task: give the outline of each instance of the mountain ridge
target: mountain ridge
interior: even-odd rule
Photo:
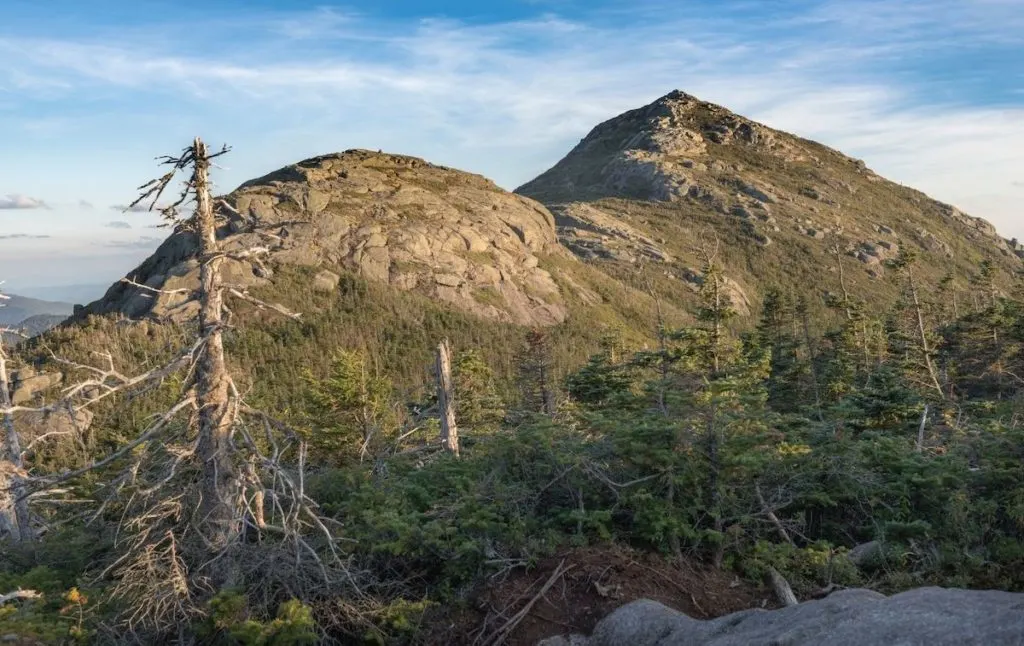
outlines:
[[[8,298],[3,301],[3,307],[0,307],[0,326],[17,326],[29,318],[43,315],[68,317],[73,313],[74,305],[70,303],[43,300],[21,296],[14,294],[5,294]]]

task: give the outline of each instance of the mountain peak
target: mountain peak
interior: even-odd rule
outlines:
[[[996,260],[1012,273],[1019,266],[1024,248],[1001,238],[991,224],[876,175],[861,161],[820,144],[769,127],[677,89],[652,102],[599,124],[555,166],[516,190],[545,204],[556,215],[561,243],[585,260],[603,263],[613,272],[615,263],[656,262],[662,273],[692,286],[691,278],[700,261],[693,249],[696,239],[713,232],[730,256],[721,260],[752,297],[766,281],[779,285],[820,282],[823,270],[837,270],[836,248],[851,266],[846,279],[869,299],[882,287],[886,264],[906,245],[920,249],[923,266],[936,281],[956,264],[955,273],[966,280],[984,257]]]
[[[229,260],[221,264],[224,280],[241,287],[274,285],[275,269],[287,265],[311,270],[311,283],[317,291],[333,292],[344,272],[350,271],[401,290],[417,292],[487,319],[533,325],[560,323],[568,314],[558,286],[539,261],[548,254],[565,254],[557,242],[553,216],[543,206],[527,198],[503,190],[484,177],[431,164],[415,157],[365,150],[352,150],[306,159],[245,183],[217,203],[227,204],[221,246],[229,253],[270,245],[265,262]],[[192,317],[196,304],[189,291],[199,285],[195,242],[190,233],[178,231],[129,276],[133,282],[164,291],[159,293],[123,283],[113,286],[102,300],[89,306],[86,313],[119,312],[130,317],[181,320]]]
[[[517,192],[548,202],[584,200],[608,197],[663,201],[671,201],[702,192],[692,177],[722,157],[733,157],[740,153],[724,153],[719,149],[727,147],[750,149],[775,158],[783,163],[817,160],[816,154],[796,138],[778,132],[717,105],[703,101],[680,90],[674,90],[646,106],[626,112],[597,126],[560,162],[546,173],[519,188]],[[852,163],[856,161],[831,151]]]

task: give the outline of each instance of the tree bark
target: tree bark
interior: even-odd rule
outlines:
[[[460,453],[459,440],[454,409],[454,392],[451,368],[451,358],[449,342],[446,338],[438,345],[436,365],[438,400],[440,414],[441,434],[441,439],[446,451],[458,457]]]
[[[919,428],[916,445],[916,453],[922,453],[923,451],[924,441],[929,405],[925,404]]]
[[[197,208],[196,219],[201,264],[199,324],[205,343],[197,371],[198,437],[197,454],[201,463],[199,528],[214,553],[226,549],[238,535],[241,527],[235,504],[239,487],[239,472],[232,455],[231,440],[233,416],[230,407],[230,379],[226,366],[223,342],[223,294],[218,271],[219,263],[215,221],[210,194],[209,177],[210,162],[205,144],[197,137],[194,143],[195,164],[193,177]]]
[[[944,392],[938,378],[937,372],[931,357],[931,349],[928,340],[922,307],[919,298],[916,282],[911,268],[907,266],[907,277],[915,310],[917,326],[925,365],[928,371],[930,379],[940,398],[944,400],[945,398]]]
[[[0,407],[3,411],[2,418],[3,440],[2,455],[0,455],[0,537],[5,535],[15,542],[29,541],[34,538],[30,523],[30,515],[26,493],[26,489],[22,475],[23,470],[22,450],[14,422],[13,414],[9,410],[12,406],[5,348],[0,336]]]

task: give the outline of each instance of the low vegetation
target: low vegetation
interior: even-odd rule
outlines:
[[[459,459],[439,449],[436,401],[422,380],[417,390],[409,368],[429,373],[429,355],[405,354],[404,372],[374,347],[324,342],[322,360],[291,359],[296,373],[250,374],[256,399],[275,408],[308,441],[308,495],[332,521],[352,587],[295,588],[285,559],[268,572],[259,564],[260,542],[248,546],[254,560],[241,580],[199,598],[203,611],[180,631],[201,643],[260,644],[429,642],[433,624],[470,604],[475,592],[496,573],[528,567],[567,548],[616,543],[662,553],[670,560],[709,564],[759,583],[771,567],[783,573],[803,599],[822,589],[858,585],[889,591],[928,584],[1024,590],[1024,471],[1021,384],[1024,302],[1014,295],[990,293],[977,308],[955,317],[932,286],[918,285],[917,306],[911,288],[913,257],[903,256],[891,269],[901,301],[892,311],[872,315],[859,301],[836,299],[834,324],[818,337],[802,295],[771,290],[756,328],[736,334],[718,266],[708,262],[693,325],[655,330],[645,348],[607,333],[590,359],[559,378],[549,335],[518,332],[511,365],[494,368],[486,358],[493,351],[448,321],[436,328],[456,335],[455,389],[462,448]],[[44,533],[38,542],[10,545],[3,555],[0,590],[37,590],[43,598],[8,602],[1,610],[5,632],[44,643],[101,643],[124,632],[137,598],[111,595],[110,567],[119,556],[120,508],[92,507],[105,499],[106,477],[100,469],[73,484],[74,501],[34,506]],[[147,411],[161,407],[160,394],[108,407],[93,442],[77,452],[32,455],[37,469],[64,470],[130,438]],[[228,351],[251,365],[281,365],[284,349],[301,348],[308,322],[259,325],[228,337]],[[849,559],[849,549],[876,540],[869,559]],[[320,316],[351,314],[343,296]],[[123,360],[142,365],[147,358],[125,352]],[[981,266],[977,285],[992,279]]]

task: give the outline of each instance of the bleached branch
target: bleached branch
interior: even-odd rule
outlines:
[[[34,590],[29,590],[19,589],[8,593],[0,595],[0,606],[14,600],[31,599],[37,599],[42,598],[42,594]]]

